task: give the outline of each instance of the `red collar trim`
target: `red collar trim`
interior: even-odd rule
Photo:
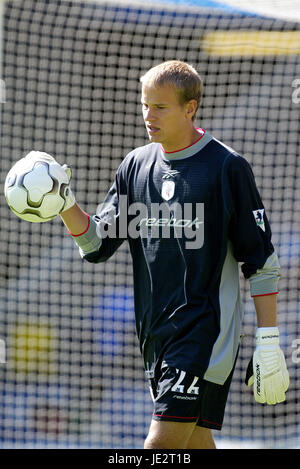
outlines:
[[[205,134],[207,132],[204,129],[200,128],[196,128],[197,131],[201,131],[203,132],[201,136],[194,142],[192,144],[185,147],[179,150],[174,151],[170,152],[166,152],[161,145],[162,151],[166,154],[172,154],[177,153],[191,147],[201,140]]]

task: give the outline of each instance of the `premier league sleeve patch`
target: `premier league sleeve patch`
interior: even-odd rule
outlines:
[[[265,232],[264,214],[264,209],[261,209],[253,211],[253,214],[256,221],[256,224]]]

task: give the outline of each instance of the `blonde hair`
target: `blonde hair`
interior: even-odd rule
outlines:
[[[201,78],[193,66],[182,61],[178,60],[170,60],[157,65],[148,70],[140,79],[141,85],[159,87],[157,86],[173,85],[178,96],[179,102],[182,105],[192,100],[196,100],[197,106],[195,113],[192,119],[194,120],[201,101],[203,87]]]

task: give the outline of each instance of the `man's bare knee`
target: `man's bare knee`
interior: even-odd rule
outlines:
[[[215,443],[213,438],[212,431],[209,429],[197,426],[196,426],[191,436],[187,445],[186,449],[216,449]]]
[[[144,443],[144,449],[170,449],[165,441],[160,437],[158,438],[157,436],[153,435],[148,435]]]
[[[144,449],[168,449],[166,450],[173,449],[186,449],[186,444],[181,443],[177,438],[175,441],[173,440],[168,437],[165,438],[161,436],[155,435],[148,435],[144,443]]]
[[[157,421],[152,420],[150,427],[149,432],[144,444],[144,449],[186,449],[189,440],[193,432],[194,424],[173,422]]]

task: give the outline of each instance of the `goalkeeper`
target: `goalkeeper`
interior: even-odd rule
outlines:
[[[142,88],[141,99],[144,119],[150,143],[129,153],[121,163],[101,210],[93,218],[82,210],[71,192],[67,209],[60,215],[85,260],[95,263],[103,262],[110,258],[126,238],[129,243],[133,261],[136,327],[154,405],[154,410],[144,448],[169,449],[216,448],[211,430],[221,430],[227,397],[239,347],[243,314],[239,288],[239,262],[245,278],[249,280],[257,316],[256,347],[247,371],[246,383],[254,388],[254,398],[258,403],[275,404],[285,401],[289,378],[283,354],[280,348],[276,316],[279,270],[278,259],[272,243],[269,222],[249,164],[243,157],[217,140],[206,131],[195,127],[194,120],[202,95],[202,80],[193,67],[181,61],[167,61],[151,69],[141,78]],[[139,235],[130,231],[133,203],[145,207],[147,211],[137,225]],[[163,216],[151,214],[155,203],[165,209]],[[178,212],[178,208],[187,206],[192,207],[189,216]],[[178,235],[178,228],[191,227],[191,231]],[[162,227],[169,229],[169,236],[162,235]],[[198,243],[191,244],[192,234]],[[160,234],[154,236],[155,226]]]

